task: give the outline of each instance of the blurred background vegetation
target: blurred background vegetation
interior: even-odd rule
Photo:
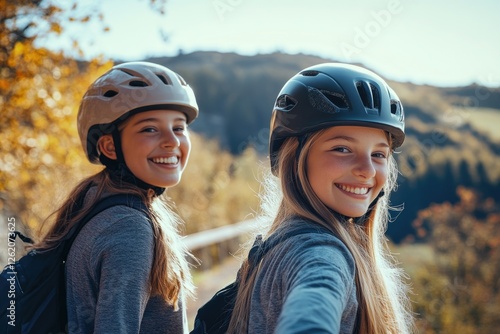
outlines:
[[[398,190],[391,196],[394,218],[387,232],[399,260],[409,273],[419,330],[423,333],[492,333],[498,331],[500,320],[500,88],[477,86],[444,88],[390,81],[404,103],[407,122],[407,141],[396,156],[401,171]],[[95,59],[85,63],[38,46],[37,40],[49,34],[59,34],[65,25],[101,24],[103,30],[108,30],[100,13],[86,14],[76,6],[63,9],[49,1],[0,0],[0,134],[0,226],[2,245],[6,245],[7,217],[16,217],[17,228],[35,234],[40,228],[40,223],[54,210],[77,182],[100,168],[87,162],[81,149],[75,125],[79,101],[90,83],[120,60]],[[201,109],[200,118],[192,125],[193,152],[181,184],[169,190],[168,195],[187,224],[183,233],[187,234],[237,222],[256,215],[259,205],[260,179],[267,169],[267,146],[270,113],[275,97],[286,80],[304,67],[329,60],[307,55],[290,55],[279,53],[251,56],[213,52],[196,52],[172,57],[146,59],[166,66],[182,74],[194,89]],[[145,3],[158,8],[162,2],[153,0]],[[5,251],[0,251],[1,263],[6,264]],[[76,40],[73,47],[78,50],[79,46]]]

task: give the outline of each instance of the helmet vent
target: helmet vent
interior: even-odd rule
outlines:
[[[344,94],[342,94],[335,92],[325,91],[321,91],[325,97],[337,107],[341,109],[344,109],[349,107],[347,100]]]
[[[380,98],[380,94],[379,91],[377,87],[371,84],[370,83],[370,87],[372,92],[374,107],[374,109],[380,110],[381,106]]]
[[[399,101],[393,100],[391,100],[391,114],[395,115],[399,115],[400,113],[400,106]]]
[[[316,88],[312,87],[308,87],[308,97],[310,105],[320,112],[324,113],[333,114],[341,111],[341,110],[346,108],[347,104],[344,97],[341,94],[333,92],[321,90],[321,91]]]
[[[276,108],[277,108],[283,111],[290,111],[297,103],[297,101],[289,96],[290,95],[282,95],[277,99],[276,104]]]
[[[135,74],[131,73],[128,71],[124,69],[118,69],[121,71],[127,74],[128,75],[133,77],[134,75]]]
[[[319,74],[319,72],[318,71],[308,70],[306,71],[304,71],[300,73],[301,75],[306,76],[315,76]]]
[[[102,95],[105,97],[106,97],[110,98],[115,96],[119,93],[117,91],[113,90],[109,90],[107,91]]]
[[[159,79],[166,85],[169,85],[169,83],[165,77],[165,76],[158,74],[156,74]]]
[[[361,81],[356,83],[356,88],[365,108],[369,109],[380,110],[380,97],[379,90],[372,84],[365,81]]]
[[[137,80],[134,80],[129,83],[130,86],[137,87],[144,87],[149,86],[146,82]]]
[[[181,83],[181,85],[186,86],[187,86],[187,84],[185,80],[178,74],[177,75],[177,76],[179,79]]]

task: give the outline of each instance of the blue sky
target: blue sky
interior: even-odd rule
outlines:
[[[500,1],[492,0],[467,1],[463,0],[442,0],[438,1],[422,0],[310,0],[306,1],[264,0],[168,0],[165,8],[166,14],[162,16],[149,9],[148,0],[105,0],[100,6],[111,31],[106,33],[100,31],[98,24],[68,30],[66,34],[56,40],[44,41],[50,48],[70,50],[70,38],[76,38],[84,48],[88,57],[99,55],[122,60],[140,60],[150,56],[174,56],[182,49],[185,53],[200,50],[232,52],[248,55],[278,51],[318,55],[334,61],[359,62],[389,79],[442,86],[466,85],[474,82],[489,86],[500,86]]]

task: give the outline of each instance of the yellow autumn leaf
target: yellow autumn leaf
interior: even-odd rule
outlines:
[[[62,30],[62,26],[58,23],[55,22],[51,23],[51,27],[50,30],[55,33],[59,35],[60,33],[61,35],[63,28]]]

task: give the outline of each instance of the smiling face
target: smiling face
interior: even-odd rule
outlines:
[[[388,176],[388,161],[391,151],[386,133],[382,130],[373,128],[353,126],[336,126],[325,130],[310,147],[307,158],[307,177],[314,192],[323,203],[331,209],[343,215],[350,217],[359,217],[366,213],[370,204],[383,188]]]
[[[180,181],[182,173],[188,161],[191,145],[187,129],[186,116],[181,112],[170,110],[155,110],[136,114],[128,119],[121,132],[122,149],[126,164],[132,173],[138,178],[145,182],[158,187],[168,188],[175,185]]]

